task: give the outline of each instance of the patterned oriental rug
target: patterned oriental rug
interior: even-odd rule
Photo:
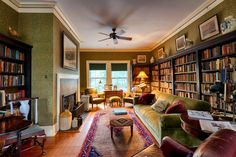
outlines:
[[[100,111],[96,113],[90,128],[83,144],[80,152],[78,156],[81,157],[101,157],[99,156],[108,157],[129,157],[152,144],[154,140],[150,134],[136,116],[131,109],[127,109],[128,113],[133,120],[133,135],[131,138],[130,127],[116,128],[114,130],[113,137],[113,141],[111,138],[110,127],[109,127],[111,112],[112,109],[108,109],[106,110]]]

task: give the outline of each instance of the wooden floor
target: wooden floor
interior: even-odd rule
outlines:
[[[84,140],[92,122],[94,115],[98,110],[102,110],[104,106],[102,104],[97,107],[96,106],[96,105],[86,118],[81,127],[79,132],[58,132],[56,136],[54,137],[48,137],[45,144],[45,148],[47,152],[46,155],[42,155],[39,147],[35,147],[31,149],[21,153],[21,157],[37,157],[41,156],[46,157],[77,157],[79,153]]]

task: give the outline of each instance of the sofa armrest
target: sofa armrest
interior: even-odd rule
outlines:
[[[167,136],[163,138],[160,149],[161,149],[165,157],[174,157],[172,156],[185,157],[192,156],[193,152],[191,149],[179,143],[171,138]]]
[[[176,114],[163,114],[165,113],[161,114],[160,118],[161,124],[163,129],[168,128],[172,128],[181,127],[180,114],[174,113]]]

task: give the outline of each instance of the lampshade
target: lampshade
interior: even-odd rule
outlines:
[[[144,71],[140,71],[137,77],[138,78],[144,79],[148,78],[148,77]]]

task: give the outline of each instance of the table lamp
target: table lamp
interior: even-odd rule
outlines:
[[[142,79],[140,80],[140,84],[138,85],[141,89],[143,94],[145,87],[146,89],[147,84],[146,86],[145,79],[149,78],[148,77],[144,71],[140,71],[137,77],[138,78]]]

